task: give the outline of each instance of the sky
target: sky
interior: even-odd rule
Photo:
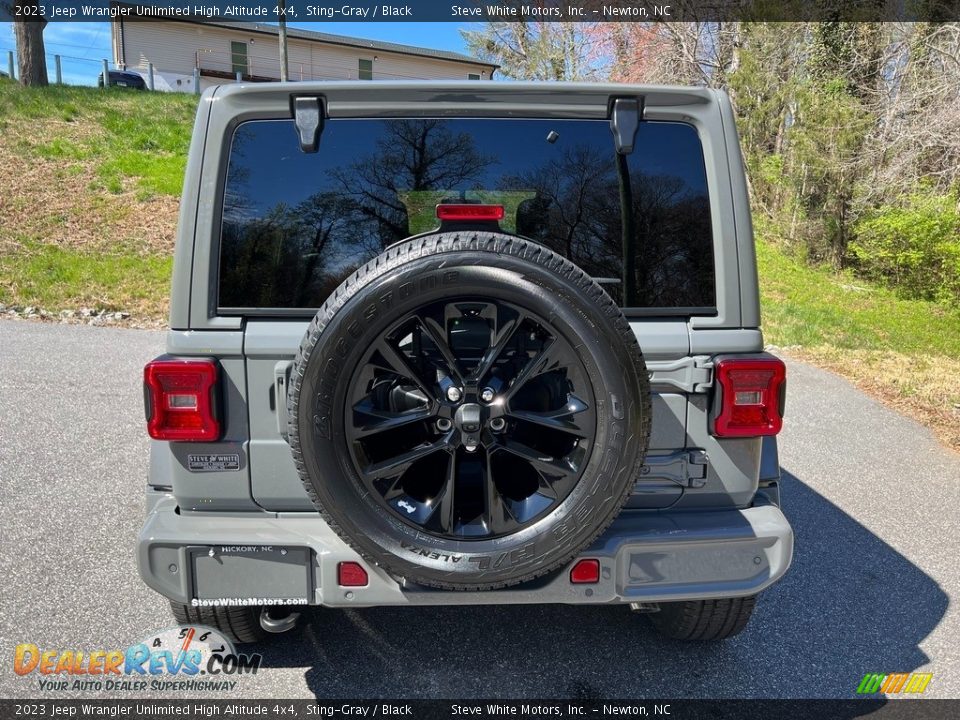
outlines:
[[[100,72],[102,59],[111,60],[109,22],[49,22],[44,32],[45,47],[48,57],[48,72],[51,82],[55,79],[53,54],[60,54],[65,84],[95,85]],[[374,22],[290,22],[288,26],[361,38],[395,42],[436,49],[468,53],[459,31],[472,25],[462,23]],[[0,70],[7,71],[7,52],[15,49],[12,23],[0,23]]]

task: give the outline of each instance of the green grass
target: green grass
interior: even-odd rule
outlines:
[[[132,311],[141,316],[159,316],[165,312],[173,258],[153,255],[138,255],[131,251],[113,253],[91,252],[31,241],[22,241],[18,251],[0,253],[0,302],[7,304],[29,305],[51,309],[89,307],[111,310]]]
[[[197,98],[191,95],[58,86],[41,89],[23,88],[16,83],[0,81],[0,147],[6,161],[41,170],[40,186],[16,194],[0,232],[0,303],[41,307],[52,311],[90,307],[131,312],[141,318],[157,318],[166,315],[172,260],[161,237],[174,235],[175,205],[168,200],[180,195]],[[165,216],[155,223],[155,206],[146,202],[165,197]],[[15,190],[18,175],[11,175]]]
[[[116,88],[108,89],[55,86],[42,89],[24,88],[13,82],[0,82],[0,134],[20,133],[15,145],[18,153],[26,159],[34,156],[51,159],[92,161],[104,189],[119,193],[130,180],[143,192],[179,196],[197,101],[196,96],[171,93],[154,93]],[[64,137],[63,122],[71,126],[70,139]]]
[[[31,149],[38,156],[46,159],[67,160],[85,160],[90,159],[93,155],[92,149],[63,138],[54,138],[48,142],[40,142]]]
[[[137,150],[130,150],[101,163],[97,173],[112,192],[120,192],[122,188],[121,177],[136,177],[139,189],[148,195],[153,193],[180,196],[185,168],[185,158],[173,158]]]
[[[960,310],[929,302],[904,300],[891,291],[850,275],[810,266],[768,242],[759,241],[757,247],[765,341],[786,349],[786,353],[839,373],[887,403],[931,427],[944,443],[960,452],[960,364]]]
[[[827,346],[843,349],[870,350],[890,350],[907,354],[934,354],[960,358],[960,309],[951,309],[931,302],[904,300],[891,291],[845,273],[841,274],[809,266],[801,260],[789,256],[769,242],[757,242],[758,267],[761,285],[764,334],[766,341],[781,346]]]

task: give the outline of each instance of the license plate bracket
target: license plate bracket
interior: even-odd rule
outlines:
[[[215,545],[188,548],[191,572],[191,596],[198,600],[235,600],[240,604],[267,604],[271,601],[309,602],[313,585],[312,552],[310,548],[266,545]]]

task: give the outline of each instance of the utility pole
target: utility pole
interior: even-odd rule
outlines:
[[[278,0],[279,30],[280,73],[280,80],[284,82],[288,81],[288,70],[287,33],[285,11],[285,0]]]

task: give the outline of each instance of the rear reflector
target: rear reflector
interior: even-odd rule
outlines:
[[[368,585],[368,576],[366,571],[359,563],[353,562],[342,562],[338,564],[338,584],[342,587],[361,587]]]
[[[570,582],[574,584],[594,584],[599,582],[600,572],[600,564],[598,559],[582,559],[575,564],[570,572]]]
[[[777,434],[782,429],[783,395],[785,388],[786,373],[785,364],[779,359],[771,356],[763,358],[734,358],[721,360],[716,364],[717,406],[714,412],[713,434],[720,437],[752,437]]]
[[[466,204],[439,204],[436,208],[436,217],[442,221],[498,221],[504,218],[504,207],[500,205]]]
[[[147,364],[144,369],[144,383],[148,433],[153,439],[186,442],[210,442],[218,440],[221,434],[221,427],[215,411],[218,370],[216,363],[211,359],[190,360],[182,359],[158,359]]]

